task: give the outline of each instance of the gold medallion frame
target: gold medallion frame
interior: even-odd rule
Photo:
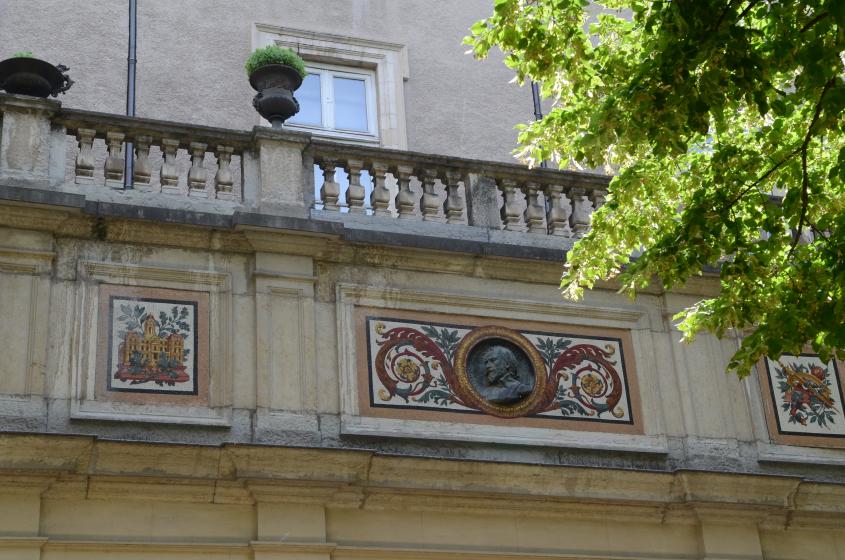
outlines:
[[[458,384],[458,391],[468,406],[474,407],[488,414],[504,418],[514,418],[527,415],[534,407],[536,403],[546,390],[547,378],[546,368],[543,359],[535,347],[521,334],[511,329],[498,326],[484,326],[473,329],[462,339],[455,352],[454,369]],[[471,382],[467,370],[467,361],[469,354],[476,345],[488,339],[503,339],[514,344],[524,352],[528,357],[534,370],[535,383],[530,395],[512,405],[502,405],[489,402],[478,392]]]

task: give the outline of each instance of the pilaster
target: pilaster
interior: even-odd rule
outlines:
[[[257,149],[259,168],[259,186],[257,196],[258,207],[263,210],[271,210],[293,216],[306,217],[314,201],[313,187],[308,189],[308,185],[313,185],[313,178],[309,183],[308,179],[313,176],[313,170],[309,168],[309,159],[303,152],[310,141],[310,135],[300,133],[272,131],[261,127],[256,127],[253,132],[254,142]]]
[[[0,182],[25,186],[48,187],[51,182],[51,146],[56,143],[51,141],[52,136],[51,119],[61,106],[60,102],[26,96],[12,95],[0,95],[0,113],[2,113],[2,126],[0,130]],[[63,130],[58,130],[56,136],[63,136]],[[57,175],[58,171],[54,170],[53,175]],[[64,149],[60,153],[64,158]]]

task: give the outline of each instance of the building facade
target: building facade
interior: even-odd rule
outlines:
[[[347,1],[137,2],[137,117],[125,117],[127,4],[0,0],[0,59],[22,49],[69,68],[75,85],[57,101],[0,93],[0,559],[511,559],[845,559],[845,424],[841,365],[807,354],[763,362],[742,381],[723,372],[739,340],[704,336],[683,346],[670,317],[718,288],[718,277],[704,276],[669,294],[655,286],[631,302],[611,284],[597,286],[580,302],[562,301],[557,286],[567,249],[589,228],[591,212],[605,202],[607,176],[525,167],[513,162],[514,125],[532,118],[531,92],[514,84],[500,60],[473,61],[459,43],[470,25],[493,8],[486,1],[352,0]],[[275,43],[300,51],[309,71],[299,97],[304,110],[281,131],[267,128],[253,109],[243,63],[253,48]]]

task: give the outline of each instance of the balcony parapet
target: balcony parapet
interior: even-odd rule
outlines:
[[[592,212],[604,203],[609,178],[605,176],[539,168],[531,169],[521,165],[350,145],[313,139],[309,147],[316,165],[324,177],[317,202],[328,212],[364,213],[401,219],[465,225],[569,238],[581,236],[588,229]],[[367,172],[371,184],[365,189],[361,180],[362,172]],[[341,192],[338,173],[345,177],[345,191]]]
[[[387,231],[433,232],[435,236],[448,237],[451,230],[467,241],[498,235],[513,245],[567,246],[560,240],[580,237],[588,229],[592,212],[604,203],[609,177],[599,175],[546,169],[529,169],[520,165],[360,146],[313,138],[308,134],[257,127],[249,132],[64,108],[57,102],[12,95],[0,95],[2,131],[0,138],[0,184],[81,195],[88,201],[229,215],[240,213],[291,217],[304,220],[369,224]],[[130,188],[126,188],[126,150],[132,154]]]

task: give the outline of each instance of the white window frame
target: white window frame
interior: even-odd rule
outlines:
[[[274,44],[293,49],[302,56],[308,66],[328,64],[337,65],[352,72],[369,71],[374,73],[376,109],[373,114],[377,120],[378,145],[385,148],[407,150],[407,133],[405,117],[404,84],[409,78],[409,70],[407,49],[404,45],[359,37],[354,37],[288,28],[264,23],[256,23],[253,27],[252,47],[256,48]],[[339,140],[360,143],[361,139],[341,139],[336,136]]]
[[[367,69],[352,69],[335,65],[307,63],[306,69],[309,74],[317,74],[320,78],[321,114],[322,125],[316,125],[290,122],[286,123],[286,127],[297,130],[306,131],[316,135],[378,144],[379,140],[377,112],[377,96],[375,72]],[[361,131],[338,129],[335,125],[334,95],[333,91],[334,77],[345,78],[364,81],[365,94],[365,107],[367,115],[367,131]]]

